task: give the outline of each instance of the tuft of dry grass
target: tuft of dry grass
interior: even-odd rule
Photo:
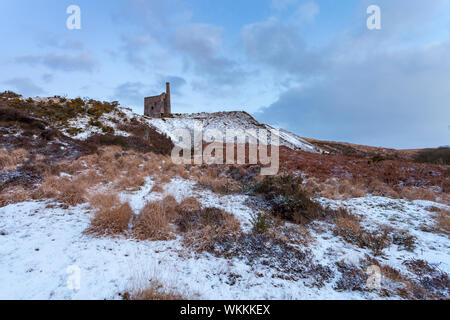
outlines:
[[[89,199],[91,206],[97,209],[111,209],[111,208],[119,206],[121,204],[119,200],[118,195],[115,193],[95,193],[90,196]]]
[[[6,190],[2,190],[0,193],[0,207],[2,207],[7,205],[26,201],[29,197],[29,195],[27,191],[23,188],[19,186],[20,187],[14,187]]]
[[[146,285],[142,286],[135,286],[129,291],[125,291],[124,293],[120,294],[124,300],[183,300],[187,299],[180,294],[176,292],[173,288],[168,288],[161,284],[158,280],[150,279]]]
[[[83,180],[76,179],[72,179],[68,177],[62,177],[48,176],[43,183],[36,191],[32,193],[32,199],[52,198],[68,205],[74,206],[86,202],[86,190],[88,186]]]
[[[305,189],[316,196],[325,197],[330,199],[343,200],[351,198],[364,197],[366,193],[365,187],[359,182],[348,179],[338,179],[332,178],[327,180],[323,182],[318,182],[318,180],[312,177],[307,180]]]
[[[450,235],[450,210],[440,209],[436,217],[436,230],[443,233],[447,235]]]
[[[405,198],[409,200],[423,200],[436,201],[436,194],[432,191],[429,190],[425,188],[402,188],[401,190],[401,194],[403,198]]]
[[[2,149],[0,149],[0,170],[3,171],[7,171],[7,172],[16,170],[17,166],[24,163],[27,159],[29,154],[27,150],[23,149],[16,149],[10,152],[6,150]]]
[[[376,196],[380,196],[392,198],[398,198],[400,197],[398,193],[391,187],[387,184],[377,179],[371,179],[371,180],[368,186],[368,193],[369,193]]]
[[[176,208],[178,204],[172,196],[168,196],[161,201],[147,203],[135,220],[133,226],[133,233],[134,237],[140,240],[165,240],[172,239],[173,237],[169,223],[177,217],[177,213]]]
[[[132,191],[136,191],[140,189],[146,182],[145,178],[137,172],[129,171],[128,171],[127,175],[119,179],[116,185],[116,187],[120,190]]]
[[[164,191],[164,190],[159,184],[155,184],[152,188],[150,192],[153,193],[163,193]]]
[[[101,199],[101,194],[92,201],[99,207],[91,221],[90,226],[84,232],[88,234],[92,234],[97,236],[116,235],[124,234],[128,230],[129,222],[133,215],[133,211],[128,203],[121,204],[118,200],[114,199],[114,204],[107,201],[114,198],[108,196],[104,199]]]
[[[359,219],[354,216],[350,216],[348,217],[339,217],[335,223],[337,232],[338,235],[345,236],[349,234],[356,235],[362,234],[361,233],[361,228]]]
[[[180,204],[178,209],[182,211],[180,212],[187,213],[193,213],[200,210],[201,208],[201,204],[198,200],[193,197],[187,197],[189,198],[185,198]]]
[[[85,197],[87,185],[83,181],[79,181],[78,179],[70,181],[63,178],[59,186],[59,194],[56,199],[56,200],[67,204],[73,206],[86,202],[86,195]]]
[[[176,222],[181,232],[184,232],[184,244],[189,247],[191,247],[198,252],[206,251],[213,252],[215,248],[216,244],[233,241],[238,237],[241,232],[241,227],[239,222],[234,215],[217,208],[206,208],[196,211],[185,211],[179,210],[180,216]]]
[[[202,187],[208,188],[212,191],[216,193],[226,194],[228,193],[235,192],[239,190],[239,185],[230,179],[226,177],[218,177],[216,171],[207,170],[207,172],[199,177],[197,181]],[[214,172],[214,174],[211,173]]]

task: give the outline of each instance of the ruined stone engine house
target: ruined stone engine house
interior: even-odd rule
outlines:
[[[166,92],[161,94],[162,95],[148,97],[144,98],[144,115],[151,117],[161,117],[165,115],[171,114],[171,110],[170,87],[170,83],[166,82]]]

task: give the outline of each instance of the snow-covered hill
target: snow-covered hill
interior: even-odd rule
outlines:
[[[130,134],[122,130],[118,129],[118,124],[134,119],[155,128],[159,132],[165,134],[176,144],[178,140],[176,136],[176,130],[181,129],[186,129],[193,133],[195,126],[200,126],[204,132],[211,129],[215,129],[221,132],[225,138],[226,130],[239,130],[264,129],[268,131],[275,129],[268,125],[260,123],[247,113],[243,111],[209,113],[175,114],[169,117],[159,118],[151,118],[134,113],[131,109],[125,108],[119,108],[109,113],[105,113],[99,120],[106,126],[112,127],[115,131],[115,135],[128,135]],[[311,152],[321,152],[318,148],[303,139],[292,133],[283,129],[278,129],[278,144],[296,150],[301,150]],[[89,116],[83,115],[70,121],[70,127],[78,129],[79,133],[73,138],[82,139],[86,139],[91,135],[97,133],[101,133],[101,129],[89,125]],[[205,135],[204,141],[211,141]],[[269,135],[267,142],[271,141]],[[60,129],[65,132],[65,128]]]
[[[235,111],[233,112],[201,113],[174,115],[173,118],[150,118],[144,117],[147,123],[153,126],[161,133],[167,134],[175,142],[174,132],[178,129],[187,129],[192,131],[196,122],[201,125],[204,131],[212,129],[219,130],[224,137],[227,130],[247,130],[255,129],[257,130],[264,129],[269,131],[275,129],[268,125],[260,123],[247,113],[243,111]],[[308,142],[302,139],[296,135],[286,130],[280,129],[278,135],[279,144],[295,150],[301,150],[311,152],[320,152],[317,148]],[[208,141],[207,136],[205,140]]]

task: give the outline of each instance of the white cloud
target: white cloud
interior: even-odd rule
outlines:
[[[297,19],[301,21],[310,22],[314,21],[316,17],[319,13],[320,12],[320,8],[318,4],[316,2],[312,1],[308,1],[308,2],[301,3],[297,9],[294,15]]]

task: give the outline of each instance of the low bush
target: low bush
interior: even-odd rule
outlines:
[[[149,140],[144,139],[136,136],[128,136],[128,137],[109,134],[102,135],[100,134],[94,135],[88,138],[86,142],[101,146],[113,146],[111,145],[119,146],[123,148],[123,150],[128,150],[132,149],[138,152],[145,153],[152,152],[158,154],[169,155],[173,147],[173,144],[171,140],[165,136],[161,135],[158,133],[154,133]]]
[[[262,234],[267,232],[273,224],[272,217],[268,214],[265,212],[256,212],[258,213],[251,215],[252,232],[256,234]]]
[[[450,147],[439,147],[441,148],[433,149],[426,149],[421,151],[416,155],[415,159],[417,162],[439,164],[450,165]]]
[[[311,200],[306,192],[301,188],[302,184],[302,179],[299,177],[295,177],[288,175],[284,176],[270,176],[266,177],[261,181],[254,184],[251,188],[251,193],[263,195],[264,198],[268,203],[271,209],[271,213],[275,216],[291,221],[299,223],[306,222],[316,219],[325,217],[327,214],[327,210],[323,208],[320,204]]]
[[[335,263],[338,270],[340,274],[340,278],[336,282],[334,288],[338,291],[367,291],[366,281],[367,283],[367,275],[361,267],[350,264],[343,261],[340,261]]]
[[[43,131],[46,127],[46,123],[42,121],[31,116],[26,115],[25,113],[20,110],[3,106],[0,106],[0,117],[1,121],[8,122],[13,122],[17,123],[23,127],[27,129],[31,129],[35,128]]]

